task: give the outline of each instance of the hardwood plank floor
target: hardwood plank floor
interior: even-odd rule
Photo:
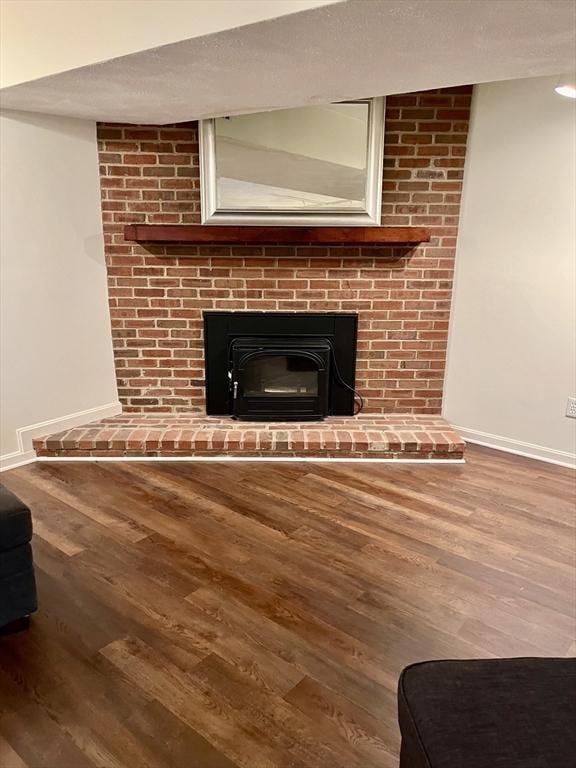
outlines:
[[[35,524],[34,548],[40,605],[29,632],[0,638],[0,766],[23,768],[389,768],[397,765],[396,683],[403,666],[421,659],[529,655],[575,655],[575,474],[571,470],[470,446],[466,465],[193,463],[36,463],[2,474],[2,482],[32,507]]]

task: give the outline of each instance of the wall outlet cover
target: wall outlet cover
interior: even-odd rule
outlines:
[[[569,397],[567,402],[566,413],[566,417],[576,418],[576,397]]]

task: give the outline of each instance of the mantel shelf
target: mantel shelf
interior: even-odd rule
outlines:
[[[126,240],[152,244],[173,243],[206,244],[288,244],[292,245],[305,244],[356,245],[362,246],[394,244],[403,245],[416,244],[430,241],[430,230],[419,227],[305,227],[245,226],[162,225],[149,225],[133,224],[125,226],[124,235]]]

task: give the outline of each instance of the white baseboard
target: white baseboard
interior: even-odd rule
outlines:
[[[36,456],[32,444],[33,439],[51,433],[55,433],[120,414],[123,410],[119,401],[73,413],[65,416],[45,421],[19,428],[16,431],[18,450],[14,452],[0,456],[0,471],[11,469],[36,460]]]
[[[0,456],[0,472],[15,468],[35,461],[37,457],[33,449],[29,451],[18,451]]]
[[[529,443],[463,427],[453,424],[454,429],[468,442],[514,454],[547,462],[570,468],[576,468],[576,454]]]

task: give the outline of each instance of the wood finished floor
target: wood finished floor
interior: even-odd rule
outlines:
[[[35,524],[34,550],[41,607],[29,632],[0,638],[0,764],[1,768],[384,768],[397,765],[396,683],[402,666],[421,659],[529,655],[575,655],[574,576],[574,475],[573,471],[470,446],[467,465],[285,464],[228,463],[34,464],[4,473],[1,480],[32,507]]]

